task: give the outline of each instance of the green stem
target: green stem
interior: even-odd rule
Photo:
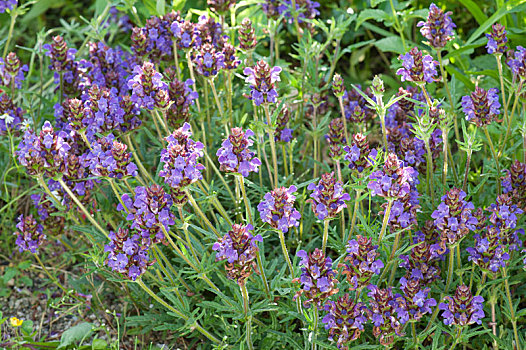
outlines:
[[[316,339],[318,327],[318,323],[319,315],[318,308],[315,304],[314,306],[313,324],[313,331],[311,347],[312,350],[316,350],[317,348],[316,343]]]
[[[322,246],[322,250],[325,255],[327,243],[329,230],[329,219],[325,219],[324,222],[324,228]]]
[[[499,74],[499,78],[501,86],[502,101],[503,103],[502,104],[504,112],[505,119],[509,125],[510,120],[509,119],[507,106],[506,99],[504,83],[503,73],[501,57],[502,57],[502,53],[496,53],[495,56],[497,63],[498,70]]]
[[[153,292],[150,288],[145,285],[141,278],[136,280],[136,281],[142,289],[150,295],[154,299],[166,308],[175,314],[179,317],[186,321],[190,318],[182,312],[167,303]],[[196,320],[189,329],[195,328],[207,338],[213,342],[217,344],[221,344],[221,341],[214,336],[209,332],[202,327]]]
[[[457,328],[457,333],[456,335],[453,343],[449,350],[453,350],[459,342],[462,331],[462,328],[460,327]]]
[[[202,211],[197,203],[188,189],[184,189],[187,195],[192,206],[197,213],[209,227],[219,239],[221,236],[219,233],[209,220]]]
[[[502,271],[505,287],[506,295],[509,307],[510,315],[510,320],[512,323],[515,341],[515,346],[517,350],[521,350],[520,340],[518,335],[517,326],[517,322],[511,295],[509,284],[507,272],[507,268],[503,266]]]
[[[44,190],[49,197],[53,204],[57,209],[61,211],[64,210],[64,207],[56,197],[50,190],[44,179],[42,174],[41,174],[37,176],[36,177],[37,181],[39,184]]]
[[[176,67],[176,70],[177,78],[180,82],[181,80],[181,75],[178,58],[177,47],[176,41],[174,39],[173,43],[173,47],[174,63]]]
[[[43,270],[47,275],[53,282],[53,283],[61,289],[64,293],[68,294],[68,290],[63,286],[62,285],[55,276],[52,276],[42,262],[40,258],[37,253],[34,254],[34,256],[42,268]]]
[[[130,134],[126,134],[125,137],[127,145],[130,147],[130,150],[139,169],[144,178],[153,182],[153,180],[146,169],[145,168],[140,159],[130,138]],[[147,186],[146,182],[140,178],[138,177],[137,177],[143,186]]]
[[[444,196],[447,190],[447,182],[448,160],[448,131],[447,127],[443,127],[442,129],[443,149],[443,167],[442,178],[443,190],[443,194]]]
[[[463,184],[462,188],[464,192],[466,191],[468,175],[469,173],[471,159],[472,153],[471,149],[467,152],[467,156],[466,165],[464,177]]]
[[[11,10],[11,19],[8,33],[7,38],[4,49],[3,55],[2,57],[6,58],[10,43],[13,33],[17,15],[17,9],[16,7]]]
[[[387,132],[385,120],[385,113],[380,113],[380,118],[382,130],[383,139],[383,143],[386,155],[389,151],[388,149]]]
[[[243,281],[240,285],[241,292],[243,299],[243,307],[245,316],[246,328],[246,340],[248,348],[248,349],[252,350],[254,349],[251,338],[251,315],[249,315],[249,297],[248,292],[246,286],[246,281]]]
[[[398,17],[396,11],[394,7],[393,0],[390,0],[390,5],[392,10],[393,16],[395,20],[395,27],[399,33],[402,43],[404,50],[404,52],[407,51],[406,44],[404,36],[403,30],[398,19]]]
[[[511,114],[510,114],[506,132],[505,136],[504,141],[500,147],[499,153],[499,157],[501,155],[505,147],[507,141],[509,137],[510,132],[515,110],[520,96],[524,80],[524,79],[521,78],[512,108]]]
[[[426,166],[427,164],[428,185],[428,195],[431,197],[433,208],[435,204],[434,191],[434,179],[433,166],[433,162],[432,153],[429,144],[429,140],[425,140],[425,144],[427,152],[427,159]]]
[[[354,208],[351,221],[351,226],[349,234],[349,237],[351,237],[354,231],[357,215],[359,208],[360,201],[359,200],[361,193],[361,191],[360,190],[356,190],[356,195],[354,204]],[[345,243],[345,237],[343,237],[344,241]]]
[[[385,211],[380,234],[378,238],[378,243],[379,245],[382,241],[386,231],[387,227],[393,202],[393,200],[389,198],[387,207]]]
[[[292,279],[294,279],[294,273],[292,263],[288,253],[287,246],[286,248],[284,233],[280,230],[278,228],[279,239],[280,237],[280,242],[283,254],[287,262],[291,275]]]
[[[344,128],[344,133],[347,146],[349,143],[349,138],[347,128],[347,122],[345,114],[345,111],[343,103],[343,99],[342,97],[338,97],[339,104],[340,108],[340,111],[342,116]]]
[[[297,33],[297,38],[298,44],[300,43],[301,39],[301,30],[300,28],[298,19],[297,14],[296,0],[293,0],[291,1],[292,5],[292,12],[294,23]]]
[[[494,146],[488,131],[487,126],[485,126],[484,129],[485,134],[488,141],[497,170],[496,182],[497,184],[497,194],[498,196],[501,192],[500,175],[500,167],[497,154],[496,154]]]
[[[458,125],[456,114],[454,113],[455,109],[455,105],[454,107],[453,102],[452,96],[448,85],[447,76],[447,74],[443,67],[443,63],[442,59],[441,50],[438,49],[436,50],[439,63],[439,66],[441,74],[443,79],[444,85],[448,98],[448,99],[450,106],[450,111],[453,117],[454,124],[455,136],[456,140],[460,140],[460,137]]]
[[[278,177],[277,159],[276,150],[271,118],[269,110],[269,106],[266,102],[264,105],[264,109],[266,116],[269,132],[268,132],[271,149],[272,159],[273,163],[274,179],[274,184],[277,188],[278,184],[279,186]]]

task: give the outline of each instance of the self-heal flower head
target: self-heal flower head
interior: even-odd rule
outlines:
[[[372,244],[372,239],[359,235],[354,239],[349,241],[347,245],[347,255],[343,263],[338,266],[343,268],[343,274],[345,274],[350,285],[350,290],[357,290],[362,288],[368,286],[374,274],[379,275],[381,270],[384,266],[383,262],[378,258],[381,254],[377,251],[378,246]]]
[[[257,267],[256,260],[259,249],[256,242],[263,242],[261,235],[252,236],[251,232],[253,229],[252,225],[233,224],[231,230],[214,244],[212,248],[216,252],[216,261],[227,260],[225,267],[228,278],[236,281],[240,285],[244,284],[246,280],[254,271],[258,272]]]
[[[240,46],[241,50],[248,51],[255,49],[257,42],[256,36],[255,34],[255,30],[250,19],[247,16],[242,22],[240,27],[238,31],[239,37]]]
[[[496,228],[491,226],[486,228],[482,235],[478,234],[474,234],[475,242],[474,247],[469,247],[465,249],[469,253],[468,260],[479,266],[483,272],[490,273],[497,273],[501,267],[505,267],[510,258],[505,245],[501,243],[500,231]]]
[[[177,79],[177,70],[170,67],[165,70],[165,74],[168,78],[168,90],[169,98],[172,103],[166,112],[166,116],[170,127],[175,128],[179,128],[185,123],[189,122],[190,118],[190,108],[194,103],[194,102],[199,96],[197,92],[192,90],[192,85],[194,85],[194,81],[190,79],[183,81]]]
[[[336,273],[332,268],[332,259],[325,256],[322,250],[316,248],[313,252],[309,253],[304,250],[298,251],[297,256],[301,259],[299,263],[302,272],[300,277],[295,279],[295,282],[301,283],[301,289],[296,294],[294,299],[302,296],[306,299],[303,304],[308,309],[313,303],[318,307],[323,305],[330,296],[338,292],[337,286]]]
[[[110,243],[104,247],[104,252],[109,253],[104,263],[112,270],[119,273],[133,281],[134,281],[146,272],[147,267],[155,263],[149,259],[149,245],[144,243],[140,236],[136,234],[131,230],[123,228],[119,228],[116,232],[112,231],[109,233]]]
[[[375,163],[378,153],[376,149],[369,149],[369,143],[365,135],[359,133],[352,136],[352,144],[349,146],[345,146],[344,150],[346,153],[344,157],[345,161],[349,163],[348,165],[349,169],[353,170],[361,174],[366,168],[371,167]]]
[[[223,171],[241,174],[242,176],[247,177],[252,172],[258,172],[261,162],[250,149],[254,142],[251,138],[255,134],[249,129],[243,132],[242,128],[237,127],[231,129],[231,134],[222,143],[222,147],[216,152],[220,165],[220,170]]]
[[[20,164],[26,167],[27,173],[32,176],[44,174],[50,177],[54,177],[59,172],[63,171],[65,164],[65,160],[71,147],[64,139],[68,136],[62,131],[56,132],[50,122],[46,121],[42,127],[41,132],[37,135],[30,129],[26,130],[16,152]]]
[[[2,58],[0,58],[0,85],[4,85],[5,87],[9,88],[13,87],[18,89],[22,87],[22,82],[24,79],[24,72],[28,71],[28,65],[21,65],[20,60],[13,51],[6,56],[5,60]]]
[[[0,13],[4,13],[7,10],[12,10],[16,5],[17,7],[18,0],[1,0],[0,3]]]
[[[398,69],[396,74],[401,76],[401,81],[412,81],[418,84],[429,83],[433,83],[437,74],[436,66],[439,64],[429,55],[423,55],[421,51],[415,47],[405,54],[398,57],[402,62],[402,68]]]
[[[332,87],[334,95],[338,98],[342,98],[345,92],[345,89],[343,79],[340,74],[336,73],[335,73],[333,77],[332,83]]]
[[[403,326],[397,313],[398,309],[398,304],[393,294],[391,287],[382,289],[375,285],[369,285],[368,288],[370,291],[367,295],[371,298],[369,302],[369,309],[371,313],[371,318],[373,325],[373,334],[377,339],[378,337],[381,345],[388,346],[394,342],[394,336],[403,336]]]
[[[150,62],[144,62],[142,66],[137,64],[134,68],[132,76],[128,83],[128,88],[132,89],[132,101],[136,102],[141,108],[145,108],[151,110],[158,106],[155,105],[155,97],[160,90],[167,90],[167,85],[162,80],[162,74],[155,70],[154,64]]]
[[[306,19],[313,19],[319,14],[318,7],[320,7],[320,3],[310,0],[296,0],[295,3],[297,14],[297,19],[300,24],[304,23]],[[280,14],[284,16],[291,24],[293,20],[292,9],[293,11],[293,2],[290,0],[280,0],[280,4],[277,8]]]
[[[216,76],[221,69],[225,68],[225,57],[224,53],[218,50],[211,44],[206,43],[199,48],[196,53],[192,55],[192,60],[196,68],[196,72],[206,78],[212,78]]]
[[[236,0],[207,0],[207,5],[215,12],[219,14],[224,14],[229,11],[232,6],[236,3]]]
[[[364,330],[364,325],[368,320],[370,316],[370,312],[364,304],[360,302],[356,302],[346,293],[335,301],[329,300],[325,305],[324,310],[328,313],[321,319],[329,333],[328,339],[332,342],[336,341],[336,346],[342,350],[349,350],[351,342],[358,339]]]
[[[373,196],[378,196],[383,197],[389,200],[401,199],[410,194],[412,187],[418,183],[418,173],[411,167],[406,167],[402,161],[393,153],[389,153],[382,169],[374,172],[369,177],[371,181],[369,182],[367,187],[370,189]]]
[[[236,55],[236,48],[231,44],[227,42],[223,46],[222,51],[224,58],[224,64],[223,68],[227,70],[234,70],[240,65],[241,61]]]
[[[96,176],[101,176],[120,179],[131,176],[136,176],[138,168],[131,160],[131,153],[127,152],[127,145],[116,140],[112,133],[104,137],[91,144],[91,149],[81,157],[82,164],[90,169],[91,173]]]
[[[517,46],[516,50],[514,53],[514,58],[510,59],[508,62],[508,64],[514,74],[522,79],[526,79],[526,48],[525,48],[521,46]]]
[[[296,197],[292,194],[297,191],[296,187],[293,185],[288,188],[282,187],[273,190],[265,194],[263,201],[259,203],[257,208],[260,214],[261,220],[270,224],[273,228],[281,231],[285,233],[288,232],[289,228],[299,226],[299,221],[302,215],[294,208],[294,204]]]
[[[485,35],[488,40],[486,47],[488,54],[502,54],[506,53],[507,49],[506,45],[508,41],[507,37],[507,33],[504,26],[500,23],[496,23],[492,25],[492,31],[488,34]]]
[[[370,88],[362,89],[360,85],[356,85],[356,87],[348,91],[344,90],[342,97],[343,101],[345,117],[352,123],[361,124],[374,118],[376,112],[369,104],[365,97],[356,90],[356,88],[361,89],[359,90],[375,102],[376,98],[373,93],[373,92]]]
[[[520,209],[526,210],[526,163],[522,163],[516,160],[510,167],[510,169],[506,169],[507,174],[502,181],[503,193],[508,194],[511,199],[513,204],[517,205]]]
[[[25,111],[14,103],[11,97],[6,93],[0,92],[0,135],[7,133],[7,130],[16,130],[20,129],[23,125],[24,120],[23,116]]]
[[[30,251],[32,253],[37,253],[38,248],[45,242],[46,236],[43,232],[43,226],[34,219],[32,215],[26,216],[20,214],[16,227],[18,231],[14,233],[17,237],[16,238],[16,244],[19,248],[20,252],[26,251]]]
[[[421,280],[423,285],[428,285],[438,278],[440,274],[440,269],[438,263],[440,259],[440,252],[426,239],[425,234],[420,231],[415,233],[413,241],[414,246],[409,255],[400,255],[401,262],[399,266],[406,270],[405,279],[410,280],[414,279]]]
[[[275,140],[276,142],[287,143],[291,141],[294,130],[287,127],[290,117],[290,110],[285,104],[280,111],[276,119]]]
[[[131,228],[136,230],[139,234],[144,244],[148,246],[159,242],[164,243],[166,239],[164,230],[169,231],[171,225],[175,225],[174,216],[170,209],[173,204],[173,200],[171,196],[165,192],[161,186],[155,184],[148,187],[144,187],[140,186],[135,188],[135,195],[133,199],[127,194],[122,195],[122,203],[118,203],[117,210],[126,212],[126,220],[132,221]],[[165,228],[162,230],[161,224]]]
[[[484,298],[481,296],[473,296],[468,286],[464,285],[459,285],[456,290],[454,296],[447,296],[443,298],[445,302],[439,304],[439,309],[444,311],[442,314],[443,319],[445,325],[451,325],[464,326],[476,323],[477,324],[481,324],[482,320],[485,316],[483,309]]]
[[[195,44],[196,50],[206,44],[212,45],[212,46],[220,51],[225,43],[226,43],[229,37],[222,32],[224,32],[221,23],[215,21],[214,17],[208,17],[205,15],[201,15],[199,19],[195,26],[194,37],[195,35]]]
[[[474,206],[471,202],[465,201],[466,193],[457,188],[453,188],[444,195],[441,199],[442,200],[437,209],[433,212],[431,216],[434,220],[434,224],[441,234],[441,239],[448,244],[452,245],[461,241],[469,232],[474,230],[478,222],[477,218],[473,216]]]
[[[397,313],[401,323],[404,324],[411,321],[418,321],[426,314],[432,314],[432,307],[436,306],[438,302],[433,298],[429,297],[430,288],[424,286],[423,280],[417,279],[407,279],[403,276],[400,280],[400,286],[401,294],[396,294],[395,298],[398,304]]]
[[[349,194],[344,191],[342,181],[336,181],[333,173],[326,173],[322,175],[318,184],[312,183],[308,185],[307,189],[313,191],[310,196],[311,198],[306,201],[312,203],[312,210],[319,220],[332,219],[336,217],[343,209],[347,207],[345,201],[349,201],[351,198]]]
[[[499,102],[498,89],[494,88],[491,88],[487,91],[479,87],[476,87],[474,92],[469,95],[462,97],[462,107],[468,121],[470,121],[479,127],[483,127],[488,125],[495,121],[500,113],[500,108],[501,106]]]
[[[163,168],[159,173],[159,176],[164,178],[166,183],[173,188],[177,189],[181,189],[203,178],[201,172],[205,167],[197,160],[202,157],[204,145],[198,141],[194,141],[191,137],[192,133],[190,124],[185,123],[182,127],[176,130],[169,136],[165,138],[168,143],[165,149],[161,150],[161,163],[164,163]]]
[[[506,249],[513,250],[518,250],[518,248],[521,244],[518,234],[519,230],[516,230],[517,224],[519,217],[525,212],[515,204],[514,205],[513,197],[506,193],[498,196],[495,203],[492,203],[487,210],[491,213],[489,220],[492,226],[498,233],[500,237],[499,242],[504,245]]]
[[[426,21],[420,21],[416,26],[421,27],[420,31],[424,37],[428,40],[430,46],[436,49],[441,49],[452,39],[453,31],[456,26],[452,21],[450,17],[452,13],[451,11],[445,12],[437,7],[433,2],[429,9],[429,13]]]
[[[329,127],[329,132],[326,136],[326,139],[329,145],[328,153],[331,158],[335,160],[339,160],[343,154],[343,147],[346,142],[344,132],[344,126],[343,122],[341,118],[335,118],[330,122]]]
[[[251,93],[249,99],[253,100],[256,106],[267,103],[276,103],[278,95],[275,87],[275,83],[280,80],[281,67],[276,66],[271,68],[267,62],[261,60],[252,68],[248,67],[244,69],[243,73],[247,76],[245,82],[249,84],[251,89]]]
[[[420,209],[419,199],[420,195],[414,186],[410,191],[408,195],[393,201],[388,221],[392,233],[412,226],[417,224],[416,215],[418,209]],[[388,204],[383,202],[382,207],[385,210]],[[418,179],[415,179],[415,184],[418,183]],[[384,211],[379,213],[384,216]]]

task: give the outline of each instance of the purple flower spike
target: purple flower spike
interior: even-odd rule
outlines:
[[[419,321],[423,316],[423,315],[432,313],[432,307],[437,305],[436,299],[427,297],[430,291],[430,288],[423,287],[423,281],[419,279],[407,279],[403,276],[400,280],[402,294],[397,294],[395,297],[398,303],[398,308],[397,312],[401,323],[404,324],[410,321]]]
[[[300,277],[293,281],[301,283],[301,288],[294,297],[294,300],[302,295],[307,299],[303,304],[308,309],[313,302],[318,307],[324,304],[327,299],[332,295],[338,292],[337,286],[336,273],[332,268],[332,259],[326,256],[320,249],[316,248],[314,252],[308,253],[303,250],[298,251],[297,256],[301,258],[300,265],[302,273]]]
[[[351,342],[358,339],[364,330],[364,325],[370,317],[371,313],[362,302],[355,303],[347,292],[344,296],[340,297],[335,301],[329,300],[323,309],[328,312],[322,320],[329,333],[328,341],[336,341],[337,349],[348,350]]]
[[[398,57],[402,62],[403,67],[398,70],[396,74],[401,76],[401,81],[412,81],[418,84],[429,83],[433,83],[437,74],[436,66],[439,64],[429,55],[423,56],[422,52],[418,50],[419,49],[415,47],[405,54]]]
[[[232,128],[229,137],[223,141],[222,146],[216,153],[220,164],[220,170],[223,171],[241,174],[244,177],[249,176],[250,172],[258,172],[261,162],[249,148],[253,145],[254,141],[250,138],[255,134],[249,129],[243,132],[242,128]]]
[[[514,75],[518,76],[522,79],[526,78],[526,48],[525,48],[521,46],[517,46],[516,50],[514,53],[514,58],[510,59],[509,58],[508,64],[510,67]]]
[[[203,144],[190,138],[192,134],[190,124],[185,123],[182,127],[176,130],[169,136],[165,138],[168,144],[161,152],[161,162],[164,163],[163,169],[159,172],[159,176],[164,178],[166,183],[175,189],[181,189],[203,178],[201,172],[205,167],[197,160],[203,156]]]
[[[524,211],[526,211],[526,163],[522,163],[516,160],[511,166],[509,170],[506,170],[507,174],[503,179],[502,184],[503,188],[503,192],[509,195],[512,201],[512,203],[516,205]]]
[[[406,280],[412,280],[417,279],[422,281],[423,285],[428,285],[438,278],[440,274],[440,270],[438,263],[442,252],[437,250],[436,246],[430,243],[430,240],[427,240],[424,233],[418,230],[415,235],[413,244],[418,244],[412,248],[410,255],[400,255],[401,262],[399,266],[406,270],[405,276]]]
[[[344,150],[346,153],[344,157],[345,161],[349,162],[348,167],[352,170],[362,173],[365,169],[370,167],[376,162],[376,158],[378,153],[376,149],[369,149],[369,143],[365,135],[359,133],[354,135],[353,136],[353,143],[349,146],[345,146]]]
[[[0,2],[0,13],[4,13],[7,10],[12,10],[16,5],[17,7],[18,0],[3,0],[1,1]]]
[[[261,220],[270,224],[274,229],[278,229],[285,233],[288,232],[289,228],[299,226],[299,221],[301,217],[300,213],[294,208],[294,203],[296,198],[293,194],[298,189],[293,185],[288,188],[282,187],[273,190],[265,194],[264,199],[261,203],[259,203],[257,208],[260,213]]]
[[[492,29],[491,33],[485,35],[487,36],[488,42],[486,46],[487,50],[489,54],[502,54],[506,53],[507,49],[506,45],[508,41],[507,37],[507,33],[504,26],[499,23],[492,24]]]
[[[277,142],[287,143],[291,141],[294,130],[287,128],[287,124],[290,118],[290,111],[288,107],[284,105],[277,117],[276,121],[275,140]]]
[[[2,58],[0,58],[0,85],[4,85],[4,86],[9,88],[14,87],[18,89],[22,87],[22,82],[24,79],[24,72],[28,71],[28,65],[21,65],[20,60],[13,51],[6,56],[5,60]]]
[[[117,232],[110,231],[109,236],[111,242],[105,246],[104,251],[109,253],[109,254],[105,261],[106,265],[114,271],[120,273],[131,280],[134,281],[142,275],[146,271],[147,267],[152,265],[155,261],[149,261],[149,257],[148,253],[149,249],[149,245],[144,243],[140,236],[127,229],[119,228]]]
[[[211,44],[205,43],[207,44],[202,45],[196,55],[192,55],[192,60],[196,68],[197,73],[207,78],[213,78],[218,74],[219,70],[224,68],[229,69],[232,69],[225,66],[225,56],[223,52],[219,51]],[[231,64],[235,64],[232,61]]]
[[[445,12],[437,7],[433,2],[430,6],[427,21],[421,21],[416,25],[419,27],[423,27],[420,30],[423,36],[428,40],[430,46],[436,49],[441,49],[452,39],[453,31],[456,26],[452,21],[450,16],[453,12]]]
[[[34,219],[32,215],[24,217],[24,215],[19,215],[16,227],[19,230],[13,234],[17,235],[16,242],[20,252],[27,251],[36,254],[39,247],[45,242],[46,236],[43,232],[44,228]]]
[[[476,87],[474,92],[467,96],[462,96],[462,107],[468,121],[474,123],[479,127],[483,127],[490,124],[497,119],[497,117],[500,113],[500,108],[501,106],[499,102],[498,89],[494,88],[491,88],[487,91],[481,88]]]
[[[278,94],[275,88],[275,83],[280,80],[280,73],[282,69],[277,66],[271,68],[267,62],[261,60],[252,68],[248,67],[244,69],[243,73],[247,76],[245,80],[246,83],[250,84],[251,92],[249,99],[253,100],[256,106],[266,103],[276,103]]]
[[[510,258],[509,254],[507,251],[506,246],[500,243],[501,239],[499,230],[491,225],[482,236],[478,234],[474,235],[475,241],[475,246],[466,248],[466,250],[469,254],[468,260],[471,261],[480,267],[483,272],[494,274],[498,272],[500,267],[505,267]]]
[[[357,290],[362,288],[368,286],[374,274],[379,274],[384,265],[382,261],[377,258],[381,255],[377,252],[378,246],[372,244],[372,239],[359,235],[354,239],[349,241],[347,245],[347,255],[344,261],[344,264],[340,264],[340,267],[343,267],[343,274],[345,274],[350,285],[350,290]]]
[[[404,336],[403,327],[398,314],[398,304],[393,294],[391,287],[384,289],[379,288],[375,285],[369,285],[369,291],[368,295],[371,299],[369,302],[369,308],[372,314],[371,318],[373,325],[373,334],[377,339],[378,337],[381,344],[387,347],[393,343],[395,335],[398,336]]]
[[[234,224],[231,229],[224,237],[219,239],[213,246],[212,250],[217,251],[216,256],[216,261],[225,260],[228,262],[225,267],[229,279],[236,280],[239,285],[242,285],[255,270],[258,274],[256,260],[259,249],[256,242],[263,242],[261,235],[254,236],[249,232],[253,230],[252,225],[246,225]]]
[[[370,181],[368,184],[368,188],[370,189],[373,196],[378,196],[393,200],[403,198],[409,195],[412,188],[418,184],[417,172],[411,167],[404,166],[404,162],[399,160],[397,156],[393,153],[389,153],[382,170],[375,171],[370,176]]]
[[[307,189],[314,192],[309,196],[312,198],[306,201],[312,203],[312,210],[319,220],[332,219],[336,217],[343,209],[347,207],[345,201],[349,201],[351,198],[349,194],[344,192],[342,182],[336,180],[333,173],[326,173],[322,175],[320,180],[316,186],[315,182],[308,185]]]
[[[439,309],[444,311],[442,315],[445,325],[451,325],[464,326],[476,323],[477,324],[481,324],[482,320],[485,316],[483,309],[484,298],[481,296],[473,296],[467,285],[459,285],[457,288],[453,297],[449,296],[444,297],[446,303],[440,303]]]
[[[162,107],[156,105],[156,95],[163,91],[167,91],[167,85],[162,80],[162,74],[155,70],[154,64],[150,62],[144,62],[142,66],[138,65],[133,68],[133,75],[128,82],[128,86],[132,91],[132,101],[136,102],[141,108],[145,108],[151,110],[155,107]]]

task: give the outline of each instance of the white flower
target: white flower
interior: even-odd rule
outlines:
[[[5,122],[6,126],[10,124],[14,121],[14,117],[13,117],[7,113],[3,113],[5,114],[0,115],[0,119],[5,120]]]

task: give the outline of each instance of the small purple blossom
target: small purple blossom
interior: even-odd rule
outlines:
[[[463,326],[473,324],[481,324],[482,320],[485,316],[483,309],[484,298],[481,296],[473,296],[467,285],[459,285],[457,288],[453,297],[447,295],[444,299],[445,302],[439,304],[439,309],[444,311],[442,315],[445,325],[452,325]]]
[[[514,75],[518,76],[522,79],[526,78],[526,48],[525,48],[521,46],[517,46],[516,50],[514,53],[514,58],[510,59],[508,62],[508,64],[512,71]]]
[[[432,244],[426,239],[425,234],[418,230],[415,235],[413,244],[417,244],[411,249],[410,255],[400,255],[401,262],[399,266],[406,270],[405,276],[406,280],[416,279],[421,280],[424,285],[427,285],[439,278],[440,273],[440,269],[438,265],[441,255],[436,246]]]
[[[452,21],[450,16],[453,12],[445,12],[437,7],[433,2],[429,9],[429,13],[426,21],[420,21],[416,26],[421,27],[420,31],[425,38],[429,41],[429,45],[437,49],[441,49],[452,39],[453,31],[456,26]]]
[[[311,202],[313,212],[319,220],[332,219],[336,217],[347,206],[345,202],[351,200],[350,195],[344,191],[342,182],[336,180],[333,173],[326,173],[322,175],[320,180],[316,186],[315,182],[308,185],[307,189],[313,191],[310,196],[311,197],[307,202]]]
[[[401,323],[404,324],[411,321],[418,321],[426,314],[432,314],[432,307],[437,305],[436,299],[428,297],[430,290],[430,288],[423,286],[423,281],[420,279],[407,279],[403,276],[400,280],[400,288],[402,293],[395,296],[398,303],[398,308],[397,313]]]
[[[389,153],[382,169],[374,172],[369,177],[371,181],[369,182],[367,187],[370,189],[373,196],[378,196],[383,197],[389,200],[400,199],[410,194],[412,187],[418,184],[417,173],[412,167],[406,167],[402,161],[393,153]]]
[[[402,67],[395,73],[401,76],[401,81],[412,81],[418,84],[429,83],[433,83],[437,74],[436,66],[439,64],[429,55],[423,56],[422,52],[415,47],[405,54],[398,57],[402,62]]]
[[[6,56],[5,60],[2,58],[0,58],[0,85],[4,85],[4,86],[9,88],[13,87],[19,89],[21,88],[24,77],[24,72],[28,71],[28,65],[21,65],[20,60],[13,51]]]
[[[225,57],[224,53],[218,50],[211,44],[206,43],[200,47],[196,54],[192,56],[192,60],[196,68],[196,72],[206,78],[212,78],[216,76],[221,69],[225,68]]]
[[[143,65],[136,65],[133,70],[133,75],[128,82],[128,86],[132,91],[132,101],[136,102],[141,108],[145,108],[151,110],[155,108],[155,97],[159,92],[167,89],[167,85],[162,80],[162,74],[155,70],[153,63],[149,62],[144,62]]]
[[[507,37],[507,33],[504,26],[500,23],[496,23],[492,25],[492,31],[488,34],[485,35],[488,40],[486,47],[489,54],[502,54],[506,53],[507,49],[506,45],[508,41]]]
[[[359,133],[352,136],[353,141],[350,146],[345,146],[344,150],[346,153],[344,157],[345,161],[349,162],[348,167],[352,170],[362,173],[365,169],[371,167],[376,162],[377,154],[378,154],[377,150],[373,148],[372,151],[369,147],[369,143],[365,135]]]
[[[394,342],[394,336],[403,336],[403,326],[397,313],[398,311],[398,304],[393,294],[391,287],[384,289],[382,289],[375,285],[369,285],[368,287],[370,291],[367,295],[372,299],[369,302],[369,309],[371,313],[371,318],[373,325],[373,334],[377,339],[378,337],[381,345],[388,346]]]
[[[374,274],[379,275],[381,270],[384,266],[383,262],[379,258],[378,246],[372,244],[372,239],[359,235],[355,239],[348,241],[346,252],[348,253],[343,262],[339,267],[343,267],[343,274],[345,274],[350,285],[350,290],[357,290],[362,288],[368,286]]]
[[[13,234],[17,235],[16,239],[16,243],[19,248],[19,252],[27,251],[36,254],[39,247],[45,242],[46,236],[43,232],[44,227],[35,220],[32,215],[26,216],[20,214],[16,228],[19,230]]]
[[[243,72],[247,76],[245,82],[249,84],[251,89],[251,94],[249,98],[254,102],[256,106],[267,103],[276,103],[278,95],[275,87],[275,83],[280,80],[280,73],[282,69],[277,66],[271,68],[267,62],[261,60],[252,68],[246,67]]]
[[[462,107],[468,121],[475,123],[479,127],[483,127],[488,125],[495,120],[500,113],[500,108],[501,106],[499,102],[498,89],[494,88],[491,88],[487,91],[479,87],[476,87],[474,92],[467,96],[462,96]]]
[[[220,170],[223,171],[241,174],[243,177],[247,177],[252,172],[258,172],[261,161],[256,157],[254,152],[249,149],[253,144],[254,142],[251,138],[255,134],[249,129],[243,132],[242,128],[237,127],[231,129],[231,134],[222,143],[222,147],[216,152],[220,165]]]
[[[263,201],[259,203],[257,208],[260,213],[261,220],[270,224],[274,229],[278,229],[285,233],[288,232],[289,228],[299,226],[299,222],[301,215],[294,207],[294,203],[296,198],[293,194],[298,189],[293,185],[288,188],[282,187],[273,190],[265,194]]]
[[[7,10],[12,10],[16,5],[17,7],[18,0],[0,0],[0,13],[4,13]]]

